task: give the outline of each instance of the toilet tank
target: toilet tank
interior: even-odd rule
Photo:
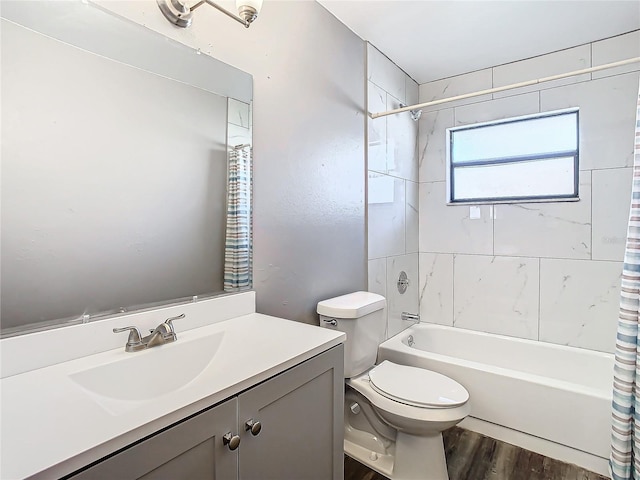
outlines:
[[[320,317],[320,326],[327,328],[333,328],[346,333],[345,352],[345,378],[354,377],[364,372],[375,364],[379,344],[384,341],[386,326],[385,312],[386,302],[385,297],[373,293],[360,291],[322,301],[317,304],[317,312]]]

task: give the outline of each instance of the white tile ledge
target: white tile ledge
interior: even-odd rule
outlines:
[[[224,331],[224,340],[211,363],[196,379],[179,389],[142,403],[115,415],[103,408],[69,378],[70,374],[131,355],[120,346],[115,349],[11,376],[1,380],[3,417],[1,427],[0,478],[59,478],[137,440],[203,409],[233,396],[244,390],[343,342],[346,336],[340,332],[255,313],[242,316],[183,331],[178,327],[178,341],[163,348]],[[153,355],[153,349],[141,354]]]

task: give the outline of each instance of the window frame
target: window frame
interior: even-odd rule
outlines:
[[[515,117],[448,128],[446,130],[446,205],[460,205],[512,203],[531,203],[579,201],[579,175],[580,139],[580,116],[578,107],[570,108]],[[513,123],[517,123],[540,118],[551,118],[557,116],[575,114],[576,122],[576,150],[555,152],[540,154],[532,154],[495,158],[486,160],[462,162],[454,165],[451,156],[453,149],[453,140],[455,132]],[[530,161],[544,160],[556,158],[568,158],[573,156],[574,172],[573,192],[569,194],[545,195],[529,195],[505,197],[485,197],[458,199],[454,199],[455,187],[454,172],[456,168],[474,166],[481,166],[507,164],[515,164]]]

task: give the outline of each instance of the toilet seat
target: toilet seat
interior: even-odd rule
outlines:
[[[409,424],[416,435],[420,430],[432,432],[444,425],[448,425],[452,421],[457,423],[468,415],[471,409],[469,400],[460,406],[438,407],[415,406],[398,401],[380,393],[373,388],[369,377],[369,371],[358,376],[346,379],[346,385],[359,393],[376,408],[379,414],[394,428],[398,428],[398,422],[405,418],[405,424]]]
[[[376,392],[392,400],[408,405],[424,408],[451,408],[465,404],[469,399],[469,395],[466,389],[456,381],[439,373],[411,366],[401,365],[385,360],[380,364],[369,370],[368,374],[371,387]]]

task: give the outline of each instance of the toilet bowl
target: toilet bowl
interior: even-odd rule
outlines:
[[[415,367],[396,364],[386,360],[374,366],[379,343],[383,341],[385,322],[383,313],[386,302],[382,296],[366,292],[357,292],[318,303],[319,323],[324,327],[344,331],[347,335],[345,347],[345,406],[344,449],[346,454],[393,480],[449,480],[441,432],[457,424],[470,413],[469,395],[465,388],[452,379],[438,373]]]
[[[448,480],[442,436],[443,431],[457,424],[470,413],[469,393],[459,384],[446,376],[419,368],[394,364],[387,361],[354,378],[346,379],[347,391],[344,402],[349,406],[345,411],[345,453],[394,480]],[[371,408],[375,416],[364,414],[367,407]],[[354,399],[360,408],[353,408]],[[374,446],[367,451],[365,445]],[[390,429],[381,428],[380,423]]]
[[[363,395],[374,407],[383,420],[395,429],[414,435],[427,435],[439,433],[448,428],[454,426],[469,414],[469,394],[462,386],[450,378],[435,372],[415,367],[399,365],[386,360],[359,377],[345,380],[347,384]]]

